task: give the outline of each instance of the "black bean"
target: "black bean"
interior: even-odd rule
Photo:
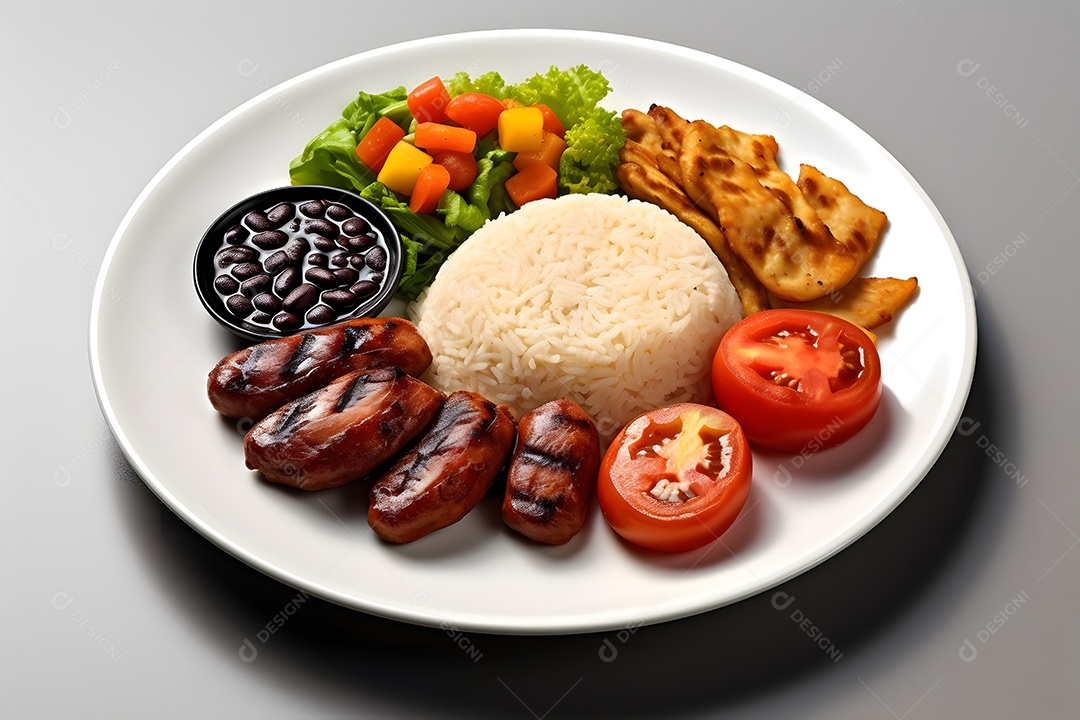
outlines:
[[[217,267],[224,268],[237,263],[246,263],[255,260],[258,256],[258,251],[253,248],[246,246],[230,246],[219,251],[216,256]]]
[[[284,298],[290,294],[297,286],[301,280],[301,274],[299,269],[294,267],[288,267],[279,274],[274,283],[274,291],[278,297]]]
[[[357,270],[347,267],[343,267],[332,272],[339,286],[351,285],[359,279],[359,274]]]
[[[299,237],[293,237],[285,247],[284,251],[292,264],[300,264],[305,256],[309,251],[311,246],[305,238]]]
[[[264,325],[269,324],[272,320],[272,315],[264,312],[257,312],[250,316],[249,321],[255,323]]]
[[[316,301],[319,295],[318,288],[311,284],[307,283],[303,283],[290,292],[283,301],[282,306],[286,311],[297,313],[303,312],[312,306]]]
[[[272,323],[278,330],[287,331],[298,329],[302,324],[302,319],[299,315],[289,312],[281,312],[273,317]]]
[[[366,220],[358,217],[347,219],[342,225],[342,231],[346,234],[352,236],[356,236],[366,232],[370,226]]]
[[[365,265],[365,261],[363,256],[359,254],[353,254],[348,257],[348,261],[350,265],[354,268],[358,269],[362,269]]]
[[[369,251],[365,257],[366,264],[372,269],[377,271],[381,271],[385,269],[387,264],[387,257],[386,252],[383,248],[376,246]]]
[[[289,238],[287,234],[278,230],[271,230],[273,231],[261,232],[255,235],[251,239],[251,243],[264,250],[269,250],[279,248],[285,245]]]
[[[369,279],[373,281],[381,284],[384,278],[384,273],[373,273]]]
[[[359,298],[365,298],[375,293],[379,288],[379,284],[370,280],[361,280],[350,287],[349,291]]]
[[[234,315],[241,318],[246,317],[252,312],[253,308],[250,300],[246,297],[242,295],[234,295],[226,300],[226,305],[230,312]]]
[[[353,217],[354,214],[351,209],[343,205],[336,203],[332,203],[326,209],[326,216],[332,219],[340,221],[346,220]]]
[[[325,211],[326,207],[324,203],[320,201],[312,201],[301,204],[299,208],[301,213],[306,216],[312,218],[321,218]]]
[[[333,273],[327,269],[316,267],[308,269],[304,276],[305,280],[321,288],[326,289],[336,287],[338,283]]]
[[[324,219],[311,219],[305,225],[305,232],[312,234],[333,237],[339,233],[339,229],[335,223]]]
[[[249,213],[245,216],[244,220],[249,227],[257,232],[271,230],[274,226],[263,212],[258,211],[254,211]]]
[[[351,249],[358,250],[364,250],[374,245],[376,241],[373,237],[364,234],[356,237],[349,238],[348,244]]]
[[[256,275],[261,273],[264,269],[258,263],[250,262],[236,264],[231,270],[231,274],[238,280],[245,280]]]
[[[295,217],[295,207],[292,203],[286,202],[282,202],[270,209],[266,214],[267,219],[276,227],[280,227],[291,220]]]
[[[268,292],[263,292],[252,297],[252,303],[255,308],[265,313],[274,314],[281,308],[281,301],[274,295]]]
[[[263,266],[266,271],[274,275],[290,264],[290,259],[284,250],[278,250],[266,258],[263,262]]]
[[[343,268],[348,265],[348,260],[349,256],[345,253],[339,253],[331,258],[330,262],[334,267],[339,268]]]
[[[336,319],[338,313],[334,310],[326,305],[317,305],[307,313],[306,318],[309,323],[320,325],[329,323]]]
[[[326,267],[328,263],[328,259],[326,255],[320,252],[313,252],[307,256],[307,263],[312,266],[319,267]]]
[[[336,241],[339,246],[346,249],[350,247],[350,238],[343,234],[338,235]]]
[[[225,242],[235,245],[241,244],[250,234],[247,229],[240,225],[235,225],[224,232],[224,238]]]
[[[253,297],[256,295],[270,291],[272,284],[272,279],[270,275],[266,274],[258,274],[242,282],[240,286],[240,292],[247,297]]]
[[[351,307],[356,303],[357,299],[355,294],[347,290],[328,290],[322,294],[322,301],[331,306],[340,309],[347,309]]]
[[[214,281],[214,286],[216,290],[224,295],[230,295],[236,292],[239,288],[239,283],[233,277],[226,275],[220,275]]]
[[[337,248],[338,246],[334,239],[323,236],[315,236],[312,241],[316,248],[325,252],[331,251]]]

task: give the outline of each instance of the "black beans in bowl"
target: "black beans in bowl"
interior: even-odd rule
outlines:
[[[351,192],[323,186],[286,186],[258,193],[232,206],[213,223],[201,239],[194,260],[195,287],[205,308],[221,325],[247,341],[260,341],[363,316],[376,316],[384,310],[394,296],[404,268],[402,246],[397,230],[380,208]]]

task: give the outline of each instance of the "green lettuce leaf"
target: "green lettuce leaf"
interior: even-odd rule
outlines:
[[[451,97],[470,92],[484,93],[501,100],[507,97],[507,87],[502,77],[498,72],[492,71],[486,72],[474,79],[466,72],[462,71],[457,73],[445,84]]]
[[[625,130],[616,114],[596,107],[575,125],[567,130],[565,138],[567,146],[560,160],[558,185],[561,193],[613,193],[620,188],[614,172],[619,163],[619,153],[625,142]]]
[[[546,104],[559,118],[565,127],[569,128],[581,122],[588,113],[597,107],[601,100],[609,94],[611,87],[608,81],[601,73],[592,70],[585,64],[564,70],[552,66],[545,74],[537,74],[526,80],[509,88],[509,95],[525,105]]]
[[[292,185],[312,184],[323,185],[358,191],[362,190],[376,180],[376,175],[359,160],[355,152],[357,144],[380,117],[387,116],[404,128],[411,119],[406,100],[407,94],[403,86],[379,95],[362,92],[342,111],[342,116],[333,122],[306,145],[301,155],[290,162],[290,181]]]

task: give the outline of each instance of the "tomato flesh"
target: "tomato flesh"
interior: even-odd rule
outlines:
[[[752,457],[745,437],[740,427],[729,415],[712,407],[685,402],[643,414],[626,425],[608,448],[599,473],[597,491],[600,507],[607,521],[618,534],[630,542],[650,549],[675,552],[695,549],[713,541],[729,528],[741,511],[749,493],[752,471]]]
[[[814,311],[783,309],[755,313],[736,324],[723,337],[712,367],[713,391],[718,405],[739,421],[752,445],[788,452],[808,452],[831,447],[852,437],[869,422],[879,407],[882,390],[880,360],[874,343],[864,331],[844,319]]]

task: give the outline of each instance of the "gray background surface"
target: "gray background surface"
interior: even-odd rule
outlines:
[[[1075,718],[1080,680],[1080,489],[1074,457],[1080,390],[1075,374],[1080,143],[1077,138],[1080,7],[1074,3],[942,4],[918,0],[830,3],[658,3],[541,1],[529,3],[224,3],[186,0],[164,3],[20,4],[3,10],[3,130],[0,140],[0,210],[4,219],[4,471],[0,489],[0,618],[5,646],[0,668],[0,715],[7,717],[501,717],[664,716],[756,718]],[[925,481],[892,515],[850,549],[779,588],[792,603],[780,609],[773,591],[698,617],[633,631],[557,638],[469,637],[365,616],[305,597],[232,559],[174,517],[127,466],[99,411],[87,366],[87,325],[94,278],[115,229],[142,188],[171,156],[206,126],[261,90],[321,64],[384,44],[456,31],[516,27],[578,28],[645,36],[715,53],[808,90],[864,128],[904,164],[932,197],[958,240],[976,290],[980,340],[975,381],[961,427]],[[824,651],[817,639],[825,636],[839,654]],[[245,659],[245,639],[259,650]]]

